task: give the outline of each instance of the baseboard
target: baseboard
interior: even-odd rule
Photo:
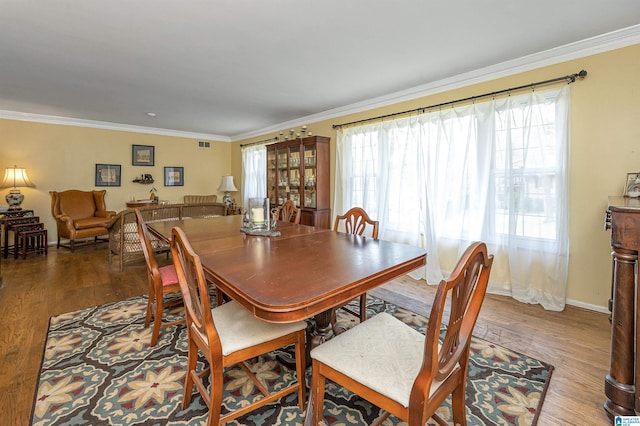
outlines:
[[[610,312],[608,308],[609,307],[604,306],[596,305],[583,302],[569,299],[567,299],[566,302],[567,305],[573,306],[585,309],[602,313],[609,314]]]

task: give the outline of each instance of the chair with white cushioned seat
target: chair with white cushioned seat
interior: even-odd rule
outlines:
[[[148,278],[148,300],[146,313],[144,327],[148,327],[152,316],[154,317],[150,346],[155,346],[157,342],[161,328],[172,326],[185,322],[185,319],[168,322],[162,322],[162,315],[165,308],[180,303],[180,300],[165,304],[164,295],[172,293],[179,293],[180,289],[174,265],[168,265],[159,267],[154,255],[153,247],[151,243],[147,226],[143,219],[140,211],[136,208],[135,212],[138,234],[141,246],[145,259]]]
[[[440,282],[431,310],[426,336],[387,313],[379,314],[311,350],[312,366],[311,397],[312,401],[312,424],[316,425],[322,420],[325,383],[328,379],[348,389],[382,409],[383,413],[374,424],[381,424],[390,413],[413,426],[423,426],[430,417],[442,425],[447,425],[435,412],[451,394],[453,420],[456,425],[466,425],[465,393],[471,337],[486,291],[493,258],[487,254],[486,244],[476,241],[465,251],[449,278]],[[449,302],[447,329],[441,343],[439,339],[446,303]]]
[[[171,250],[186,310],[188,338],[188,358],[182,405],[183,410],[188,407],[191,401],[193,386],[195,385],[209,409],[208,426],[217,425],[245,414],[257,408],[273,402],[291,393],[298,392],[298,401],[301,410],[305,410],[305,345],[306,323],[302,321],[291,323],[271,323],[258,319],[236,302],[231,301],[211,309],[208,297],[200,297],[207,294],[207,286],[199,256],[194,252],[181,228],[172,228]],[[292,344],[295,344],[296,371],[297,381],[270,393],[257,377],[252,373],[245,361]],[[239,409],[221,416],[224,368],[235,364],[239,365],[265,397]],[[201,371],[197,372],[199,351],[203,354],[209,365]],[[208,375],[210,392],[202,379]]]

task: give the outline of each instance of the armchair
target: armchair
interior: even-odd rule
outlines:
[[[94,241],[98,241],[98,236],[108,235],[108,226],[116,212],[106,210],[105,199],[106,190],[93,191],[68,190],[59,192],[50,190],[52,214],[57,224],[57,247],[63,246],[69,248],[73,253],[76,240],[94,237]],[[61,238],[70,240],[68,246],[61,244]]]

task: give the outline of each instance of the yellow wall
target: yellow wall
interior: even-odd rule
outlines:
[[[467,97],[574,73],[584,69],[588,71],[587,78],[572,85],[571,98],[570,222],[570,257],[568,291],[567,297],[571,302],[605,309],[610,293],[611,263],[608,233],[603,230],[603,221],[608,195],[621,195],[627,172],[638,172],[640,168],[640,104],[640,44],[535,70],[378,109],[315,123],[306,123],[310,132],[332,137],[331,166],[335,166],[335,132],[332,125]],[[233,175],[241,176],[240,144],[276,136],[276,132],[234,143],[231,162]],[[332,168],[332,193],[334,185]]]
[[[184,194],[218,194],[220,200],[223,194],[217,191],[222,176],[230,173],[231,144],[227,142],[211,142],[211,148],[198,148],[198,140],[192,139],[118,131],[0,119],[0,172],[4,177],[4,168],[15,165],[26,168],[30,179],[37,187],[20,189],[25,196],[23,208],[32,209],[47,226],[50,241],[56,240],[56,227],[51,215],[49,191],[103,189],[107,189],[106,202],[108,209],[118,211],[126,208],[125,203],[133,196],[139,199],[149,198],[151,187],[155,187],[161,200],[167,200],[173,203],[180,203]],[[121,164],[121,187],[95,187],[95,164]],[[132,166],[132,147],[134,145],[151,145],[155,147],[155,166]],[[164,166],[184,167],[184,186],[164,187]],[[155,181],[151,186],[131,182],[143,173],[152,174]],[[4,196],[10,191],[4,188],[0,191],[1,205],[5,205]]]

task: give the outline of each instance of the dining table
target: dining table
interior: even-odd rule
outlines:
[[[177,226],[182,229],[193,249],[200,258],[207,281],[212,283],[223,293],[241,305],[259,319],[279,323],[294,322],[313,318],[315,326],[308,329],[307,360],[311,349],[334,336],[332,321],[335,308],[380,285],[426,264],[426,251],[418,247],[310,226],[278,221],[276,228],[278,236],[248,235],[240,230],[244,223],[242,214],[207,218],[184,218],[180,220],[166,220],[147,223],[150,232],[165,242],[170,242],[172,229]],[[312,401],[309,395],[303,426],[310,426]]]
[[[172,228],[177,227],[182,229],[195,252],[200,258],[207,280],[258,318],[269,322],[284,323],[314,318],[313,346],[332,336],[331,320],[334,308],[342,305],[378,286],[426,264],[426,251],[418,247],[315,227],[279,221],[277,225],[278,236],[248,235],[241,231],[243,215],[232,215],[207,218],[184,218],[180,220],[166,220],[147,223],[150,232],[165,242],[170,242]]]

